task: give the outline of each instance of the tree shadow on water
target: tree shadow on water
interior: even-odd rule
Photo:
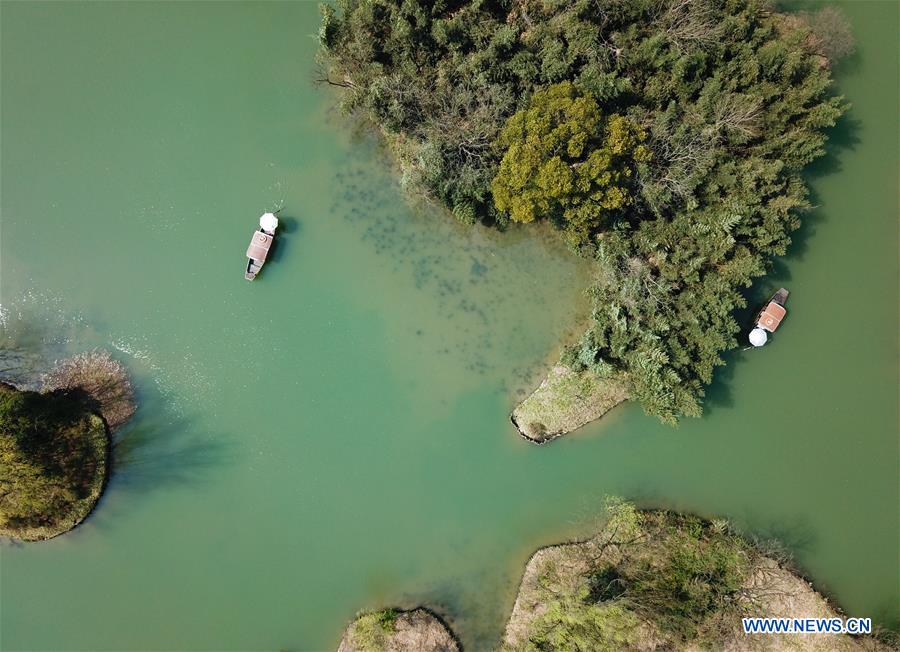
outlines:
[[[139,408],[132,422],[113,435],[110,482],[113,487],[135,492],[149,491],[171,485],[184,485],[203,482],[211,470],[227,463],[229,443],[221,436],[197,429],[193,418],[171,412],[166,406],[166,402],[157,389],[142,391],[138,399]]]
[[[842,171],[841,155],[845,150],[854,151],[860,142],[861,121],[854,116],[852,107],[827,133],[828,139],[825,144],[825,155],[809,164],[804,170],[803,178],[809,191],[808,200],[811,208],[800,213],[801,222],[798,229],[791,234],[791,243],[788,248],[786,256],[777,258],[774,266],[782,265],[779,273],[789,281],[789,273],[784,262],[786,258],[792,261],[802,260],[807,251],[809,243],[819,227],[824,225],[830,217],[821,207],[821,198],[816,188],[816,183],[826,177],[832,176]]]
[[[224,463],[226,458],[227,444],[211,435],[192,431],[190,419],[184,417],[168,418],[163,416],[145,418],[121,435],[113,438],[111,480],[115,486],[135,491],[153,489],[172,484],[188,484],[201,482],[210,470]]]
[[[737,349],[722,353],[725,364],[715,369],[712,382],[705,388],[703,400],[703,409],[705,416],[720,408],[728,409],[734,406],[734,400],[731,387],[735,373],[735,368],[741,360],[741,355],[744,351]]]
[[[817,543],[816,531],[807,517],[801,514],[795,515],[789,519],[775,520],[768,518],[763,518],[756,514],[748,514],[740,520],[747,524],[747,530],[743,534],[766,550],[795,566],[796,562],[791,559],[794,554],[806,555],[812,552]]]
[[[120,510],[131,511],[136,496],[167,488],[201,484],[209,478],[213,470],[228,463],[228,443],[210,433],[199,432],[193,428],[191,418],[167,415],[165,408],[156,405],[144,411],[140,408],[131,423],[112,435],[111,462],[106,490],[101,494],[96,506],[86,520],[67,536],[78,536],[93,531],[109,531],[119,522]]]

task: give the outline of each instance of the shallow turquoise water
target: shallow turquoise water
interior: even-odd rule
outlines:
[[[811,176],[819,206],[772,277],[757,284],[758,299],[782,283],[791,288],[790,316],[772,345],[759,352],[735,352],[710,392],[706,417],[669,430],[629,406],[565,439],[539,449],[518,439],[506,418],[518,395],[536,383],[557,342],[577,318],[588,271],[557,247],[518,231],[503,235],[458,227],[434,208],[409,206],[372,142],[350,138],[326,91],[310,84],[318,16],[313,3],[4,3],[0,7],[2,30],[0,300],[6,337],[48,358],[101,345],[114,351],[134,372],[142,407],[117,444],[117,468],[101,506],[85,524],[65,537],[33,546],[0,545],[0,646],[4,649],[131,650],[333,649],[345,623],[359,608],[427,603],[447,616],[470,649],[490,647],[499,636],[523,563],[535,547],[589,531],[603,495],[613,493],[653,505],[727,516],[749,532],[783,539],[805,571],[852,615],[898,618],[897,277],[897,76],[896,3],[860,2],[846,5],[860,40],[859,53],[840,70],[841,88],[854,107],[834,139],[835,154]],[[253,285],[242,280],[243,253],[259,212],[284,198],[287,218],[274,260]]]

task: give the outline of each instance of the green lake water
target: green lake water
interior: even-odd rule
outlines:
[[[498,641],[524,562],[537,547],[590,532],[604,494],[620,494],[641,504],[726,516],[747,533],[783,540],[804,572],[851,614],[896,626],[898,615],[898,87],[897,2],[846,3],[858,40],[858,53],[837,71],[841,89],[854,106],[832,138],[832,155],[810,173],[816,203],[788,256],[752,290],[756,302],[783,283],[791,289],[790,315],[770,346],[760,351],[734,351],[709,392],[706,415],[671,430],[629,405],[569,437],[540,448],[520,440],[506,418],[516,399],[533,386],[580,314],[589,271],[560,248],[524,229],[502,235],[458,226],[436,208],[410,206],[375,144],[352,133],[335,111],[333,94],[312,84],[318,15],[315,3],[2,2],[0,299],[5,340],[46,361],[97,346],[111,350],[134,374],[141,409],[117,439],[115,473],[97,510],[80,528],[48,543],[0,546],[0,646],[5,650],[334,650],[344,624],[361,608],[426,604],[446,615],[470,651],[489,648]],[[244,251],[260,211],[285,201],[277,251],[257,282],[243,281]]]

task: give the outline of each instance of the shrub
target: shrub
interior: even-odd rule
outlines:
[[[351,642],[355,648],[363,652],[380,652],[385,649],[387,637],[395,631],[397,613],[392,608],[360,615],[353,625],[351,635]]]

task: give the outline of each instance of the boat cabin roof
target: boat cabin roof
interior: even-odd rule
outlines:
[[[257,261],[264,261],[266,258],[272,243],[273,237],[261,231],[254,232],[246,254],[248,258]]]
[[[780,305],[772,300],[760,314],[756,324],[769,332],[774,332],[778,327],[786,314],[786,309]]]

